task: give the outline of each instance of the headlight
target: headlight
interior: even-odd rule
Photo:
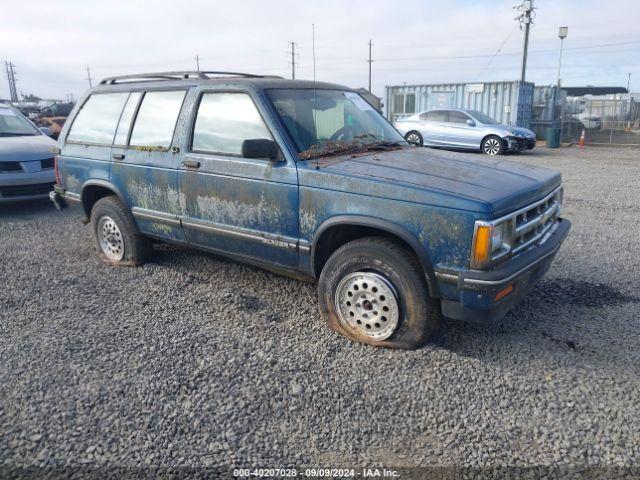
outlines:
[[[501,251],[508,252],[509,247],[508,242],[508,235],[510,224],[509,220],[498,224],[482,221],[477,221],[475,225],[472,249],[471,264],[471,268],[484,268],[488,266],[493,258]]]
[[[491,253],[498,251],[502,248],[504,237],[504,229],[505,223],[499,225],[493,226],[492,230],[491,239]]]
[[[516,131],[514,130],[504,130],[503,133],[506,136],[516,136]]]

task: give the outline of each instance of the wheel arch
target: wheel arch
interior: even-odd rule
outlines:
[[[430,295],[438,298],[440,294],[432,263],[427,253],[417,238],[401,226],[390,221],[364,216],[344,215],[330,218],[321,224],[314,235],[310,254],[311,270],[317,279],[324,265],[333,252],[341,246],[350,241],[370,236],[381,236],[393,239],[405,245],[417,258],[427,281]]]
[[[81,203],[87,219],[90,217],[93,205],[101,198],[111,195],[116,195],[124,205],[128,205],[119,189],[108,181],[95,179],[87,181],[83,184],[81,192]]]

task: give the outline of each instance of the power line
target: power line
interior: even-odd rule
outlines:
[[[500,46],[493,56],[492,55],[489,61],[478,74],[478,77],[480,77],[492,63],[495,58],[500,54],[505,45],[511,37],[516,30],[518,26],[515,26],[510,33],[509,33]]]

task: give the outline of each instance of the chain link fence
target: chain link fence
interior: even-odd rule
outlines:
[[[563,142],[578,142],[583,132],[585,133],[585,143],[596,145],[619,145],[640,146],[640,103],[633,98],[627,99],[598,99],[585,97],[561,98],[555,105],[553,116],[556,120],[542,120],[534,116],[532,127],[540,139],[546,139],[546,129],[550,127],[561,128],[561,138]]]

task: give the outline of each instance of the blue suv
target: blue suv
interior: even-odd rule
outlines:
[[[150,254],[153,241],[171,242],[203,249],[299,278],[318,282],[319,303],[329,327],[358,342],[394,348],[418,348],[435,332],[441,315],[456,319],[498,319],[507,313],[545,273],[571,226],[561,217],[562,187],[560,174],[552,170],[491,159],[481,160],[458,153],[436,152],[412,146],[359,94],[339,85],[224,72],[165,72],[105,79],[78,102],[60,135],[56,163],[57,183],[50,197],[59,208],[75,204],[91,225],[100,257],[114,265],[139,265]]]

